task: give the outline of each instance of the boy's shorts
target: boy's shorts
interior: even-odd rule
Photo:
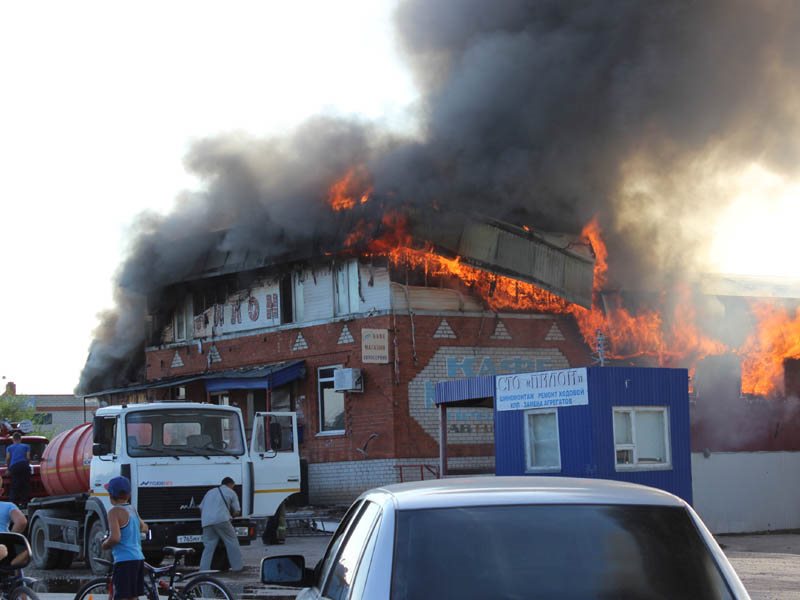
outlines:
[[[144,595],[144,560],[132,560],[119,562],[114,564],[112,577],[114,597],[115,599],[124,598],[132,598]]]

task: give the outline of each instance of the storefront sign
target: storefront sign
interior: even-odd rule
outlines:
[[[389,342],[388,329],[362,329],[362,363],[368,363],[385,364],[389,363]]]
[[[497,411],[518,410],[540,408],[562,407],[588,404],[587,368],[577,368],[551,371],[502,375],[495,377],[496,389],[495,406]]]

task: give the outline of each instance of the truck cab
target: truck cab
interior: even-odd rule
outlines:
[[[106,515],[111,506],[106,485],[111,478],[123,474],[133,483],[131,503],[151,529],[142,544],[147,560],[158,563],[162,557],[161,549],[168,544],[203,548],[199,506],[206,492],[219,485],[225,476],[233,478],[242,510],[234,522],[241,543],[248,545],[255,535],[255,520],[273,516],[287,496],[300,491],[300,468],[297,439],[297,426],[295,413],[256,413],[250,441],[246,439],[241,411],[235,407],[183,402],[169,402],[104,407],[97,411],[93,424],[88,490],[83,508],[81,531],[46,536],[58,544],[58,537],[84,539],[80,552],[88,558],[94,572],[102,570],[91,559],[104,555],[98,546],[107,532]],[[47,507],[58,522],[64,521],[65,514],[56,515],[58,508],[51,503]],[[37,550],[34,538],[34,561]]]

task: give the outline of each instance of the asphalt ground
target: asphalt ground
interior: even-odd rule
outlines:
[[[735,535],[717,536],[719,541],[751,596],[755,600],[800,600],[800,532],[753,535]],[[323,556],[329,536],[291,536],[281,545],[265,546],[258,540],[249,546],[242,546],[245,570],[236,574],[220,573],[219,577],[227,583],[237,596],[244,598],[293,598],[298,591],[292,589],[263,586],[260,582],[260,562],[263,557],[290,554],[299,554],[304,556],[308,565],[312,566]],[[37,585],[43,600],[70,600],[79,584],[92,576],[81,563],[75,563],[71,569],[40,572],[30,569],[25,574],[42,579]],[[193,568],[185,568],[183,572],[191,572]]]

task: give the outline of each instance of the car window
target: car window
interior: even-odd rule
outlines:
[[[321,588],[321,583],[325,578],[330,569],[333,562],[337,555],[345,534],[354,516],[358,514],[363,505],[363,501],[356,501],[348,510],[345,514],[330,541],[317,573],[318,577],[318,584]]]
[[[359,562],[374,526],[380,514],[380,507],[372,502],[365,502],[363,508],[355,519],[352,526],[348,532],[345,540],[327,578],[323,592],[323,596],[332,600],[345,600],[349,597],[355,578]]]
[[[397,516],[391,594],[393,600],[428,598],[465,600],[483,598],[557,598],[561,600],[635,598],[690,598],[694,600],[732,600],[732,595],[715,559],[687,511],[680,507],[600,505],[529,505],[525,506],[492,506],[398,511]]]

